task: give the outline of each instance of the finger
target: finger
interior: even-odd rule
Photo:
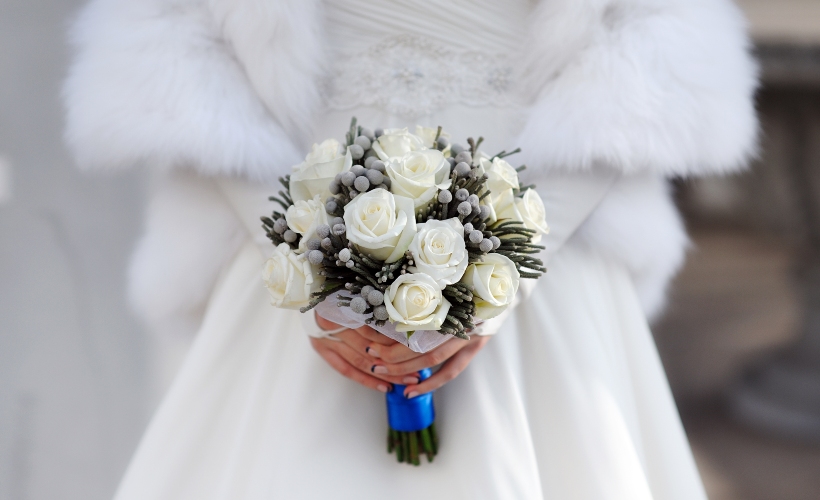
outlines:
[[[367,355],[378,358],[377,350],[372,348],[370,342],[359,333],[359,330],[348,330],[333,335],[339,339],[355,351],[363,356],[362,364],[364,368],[372,373],[373,365],[372,358],[368,359]],[[380,374],[381,377],[394,383],[405,384],[417,384],[419,379],[416,373],[397,377],[392,377]],[[379,349],[386,347],[376,343]],[[395,343],[400,346],[405,347],[401,344]]]
[[[318,315],[318,313],[315,313],[314,316],[316,322],[320,329],[327,331],[338,330],[341,326]]]
[[[364,356],[366,368],[369,371],[372,366],[373,358],[378,358],[378,349],[386,347],[380,344],[374,344],[380,347],[375,349],[371,348],[371,342],[360,334],[358,330],[346,330],[334,336],[349,346],[358,353]],[[418,378],[410,379],[398,383],[418,383]]]
[[[370,341],[377,344],[386,346],[390,346],[396,344],[402,345],[396,341],[376,331],[370,327],[365,325],[356,329],[355,329],[358,333]]]
[[[351,365],[339,355],[335,352],[322,346],[318,346],[314,345],[315,350],[328,364],[343,376],[356,382],[368,388],[385,393],[393,389],[390,384],[375,377],[362,372]]]
[[[376,358],[379,358],[386,363],[396,364],[402,362],[425,355],[423,353],[419,353],[412,350],[408,347],[398,342],[396,342],[389,346],[385,346],[373,344],[369,344],[366,349],[367,353]]]
[[[356,330],[349,329],[333,335],[336,338],[342,341],[356,351],[362,354],[367,354],[367,347],[370,345],[370,341],[364,337]]]
[[[405,389],[404,393],[406,397],[410,398],[433,391],[443,386],[457,377],[464,370],[483,347],[489,339],[489,337],[482,337],[479,342],[472,343],[459,351],[443,364],[441,368],[433,375],[429,378],[414,386],[409,386]]]
[[[342,342],[327,341],[333,343],[332,345],[328,344],[327,348],[335,352],[355,368],[366,374],[370,375],[391,383],[406,385],[407,384],[414,384],[418,382],[418,377],[405,376],[382,373],[376,373],[373,369],[372,360],[359,353],[349,346]]]
[[[423,355],[404,362],[395,364],[385,363],[378,359],[371,371],[378,375],[391,375],[398,376],[408,374],[443,363],[457,352],[468,345],[468,341],[456,338],[453,338],[435,349]]]

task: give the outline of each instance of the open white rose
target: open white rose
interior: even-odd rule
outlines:
[[[478,162],[478,174],[486,174],[488,179],[485,185],[490,190],[490,194],[483,199],[482,204],[487,206],[490,210],[490,215],[488,222],[492,224],[501,219],[522,220],[515,207],[515,198],[513,189],[519,189],[519,184],[517,172],[510,164],[502,159],[496,158],[492,162],[486,154],[480,153],[481,157]]]
[[[297,255],[286,242],[277,246],[269,259],[265,262],[262,277],[271,297],[271,303],[278,308],[297,309],[308,305],[311,297],[312,292],[318,291],[322,281],[315,273],[314,269],[303,255]]]
[[[539,243],[543,235],[549,234],[549,228],[546,222],[545,206],[539,194],[533,189],[529,189],[524,192],[523,196],[515,199],[515,205],[525,227],[539,232],[533,237],[532,242]]]
[[[436,135],[438,131],[438,128],[422,127],[424,126],[417,125],[415,131],[415,135],[421,138],[425,147],[430,148],[434,148],[435,146]],[[442,131],[439,137],[443,137],[449,140],[450,138],[450,134],[446,132]],[[450,148],[449,147],[444,151],[446,156],[446,151]]]
[[[498,194],[509,188],[518,189],[519,185],[518,172],[509,163],[502,159],[496,158],[491,161],[486,158],[481,158],[480,162],[480,166],[488,177],[486,185],[492,193]]]
[[[348,240],[355,244],[360,250],[379,261],[395,262],[405,253],[416,231],[413,199],[395,195],[384,189],[375,189],[359,195],[344,207],[344,218]]]
[[[443,296],[437,284],[431,277],[424,274],[405,274],[398,277],[385,292],[384,303],[391,321],[395,323],[396,331],[436,330],[440,329],[452,305]]]
[[[512,189],[508,187],[499,193],[492,192],[489,196],[485,197],[482,203],[490,208],[490,216],[487,221],[492,224],[499,220],[506,220],[522,222],[522,217],[516,205],[516,199]]]
[[[381,160],[385,161],[391,158],[396,158],[403,157],[406,153],[425,149],[424,143],[422,138],[408,132],[406,127],[401,129],[388,129],[373,143],[372,148]]]
[[[461,282],[471,290],[475,297],[476,317],[486,320],[499,315],[512,303],[519,286],[520,275],[514,263],[507,257],[497,253],[491,253],[484,256],[483,262],[477,262],[468,266]]]
[[[468,263],[468,255],[464,239],[464,227],[456,218],[443,221],[437,220],[432,220],[417,225],[418,231],[410,244],[409,249],[413,256],[415,266],[409,269],[415,273],[422,273],[433,278],[441,289],[460,280],[463,275]]]
[[[321,201],[330,196],[329,185],[336,175],[350,169],[352,165],[352,158],[349,152],[345,152],[340,143],[334,139],[328,139],[319,144],[314,144],[304,162],[294,167],[290,179],[290,194],[294,202],[302,200],[311,200],[318,195]]]
[[[413,199],[415,208],[424,205],[435,197],[438,189],[448,189],[451,183],[449,164],[440,151],[433,149],[410,152],[399,158],[394,158],[386,162],[386,172],[391,180],[391,191],[395,194]]]
[[[285,216],[289,228],[303,236],[299,244],[299,251],[304,253],[307,248],[307,243],[309,239],[314,237],[318,226],[324,224],[328,224],[328,217],[324,205],[317,194],[313,199],[296,201],[287,210]]]

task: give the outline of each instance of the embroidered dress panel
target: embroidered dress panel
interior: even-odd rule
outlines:
[[[517,107],[520,103],[515,90],[515,59],[520,46],[520,28],[530,8],[530,2],[522,0],[488,5],[490,10],[498,10],[497,16],[488,16],[483,8],[479,14],[473,3],[464,1],[441,3],[424,0],[401,2],[368,2],[327,0],[329,46],[332,54],[330,72],[324,87],[326,106],[332,110],[350,110],[362,106],[375,107],[407,119],[429,115],[448,106],[461,105],[472,107]],[[368,26],[363,30],[349,30],[350,26]],[[356,23],[344,22],[355,15]]]
[[[513,67],[504,55],[471,51],[459,52],[443,48],[435,42],[411,35],[401,35],[381,41],[364,52],[338,62],[331,74],[326,91],[327,106],[334,110],[344,110],[362,106],[374,106],[410,119],[425,115],[452,104],[463,104],[469,106],[504,106],[515,105],[512,90]]]

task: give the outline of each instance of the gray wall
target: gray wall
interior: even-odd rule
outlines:
[[[126,307],[123,290],[126,261],[139,233],[145,182],[137,172],[112,175],[78,172],[61,142],[62,121],[58,90],[67,65],[66,26],[81,0],[1,0],[0,5],[0,154],[11,167],[10,199],[0,202],[0,500],[89,500],[110,498],[149,417],[147,360],[148,342]]]

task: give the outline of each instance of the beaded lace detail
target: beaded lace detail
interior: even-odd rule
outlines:
[[[386,39],[358,54],[337,59],[324,90],[329,109],[344,110],[359,106],[374,106],[405,118],[414,118],[429,114],[450,104],[462,104],[470,106],[502,106],[512,104],[512,66],[508,57],[498,54],[449,50],[432,41],[413,35],[400,35]]]

